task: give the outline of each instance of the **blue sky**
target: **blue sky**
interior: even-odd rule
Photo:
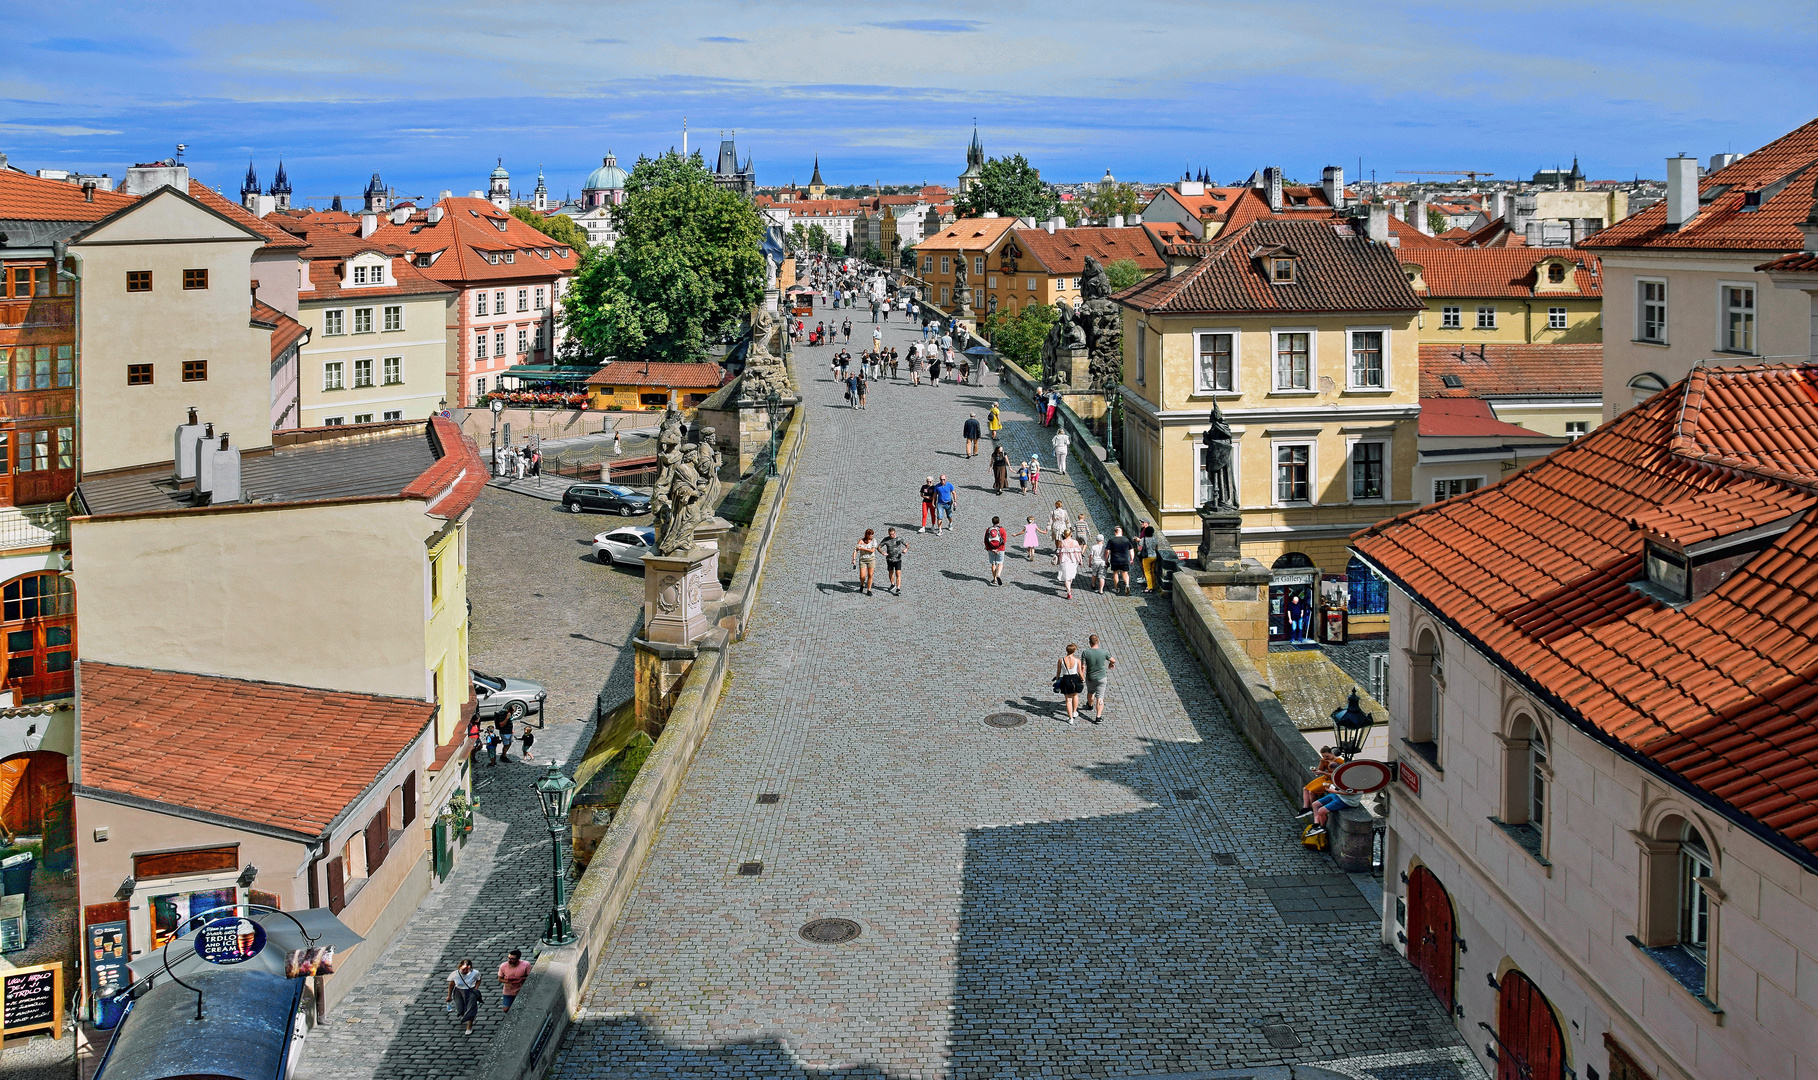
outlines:
[[[195,176],[235,192],[250,156],[266,182],[282,155],[299,198],[357,194],[373,171],[409,196],[482,188],[497,157],[527,191],[540,164],[556,194],[575,190],[609,148],[626,164],[679,143],[686,115],[693,147],[713,148],[724,130],[755,158],[760,183],[806,182],[817,152],[830,183],[953,182],[976,115],[989,155],[1024,152],[1051,180],[1168,179],[1190,166],[1230,181],[1270,163],[1313,180],[1327,163],[1388,178],[1401,169],[1479,169],[1513,177],[1578,156],[1591,177],[1662,176],[1666,156],[1749,150],[1818,116],[1818,5],[1802,0],[1719,7],[1681,2],[1529,3],[1513,9],[1388,2],[1349,7],[1293,3],[938,3],[658,2],[394,5],[294,2],[277,5],[154,3],[12,5],[0,24],[0,147],[18,167],[108,171],[167,155],[182,141]]]

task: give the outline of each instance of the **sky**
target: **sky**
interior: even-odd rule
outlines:
[[[1590,178],[1663,177],[1665,157],[1748,151],[1818,116],[1818,4],[1795,0],[1717,6],[1673,0],[1613,3],[1537,1],[1510,8],[1382,1],[1348,7],[1291,2],[997,3],[608,2],[543,1],[523,6],[448,0],[432,7],[362,3],[69,3],[9,6],[0,19],[0,148],[15,167],[122,173],[127,164],[167,157],[183,142],[192,176],[236,194],[250,159],[266,184],[282,157],[300,202],[357,195],[375,170],[403,197],[481,189],[499,158],[525,193],[541,167],[555,196],[575,192],[609,149],[623,165],[681,144],[685,116],[691,149],[714,151],[724,131],[754,160],[760,184],[807,183],[817,154],[829,184],[954,183],[975,119],[989,157],[1023,154],[1053,182],[1116,178],[1158,182],[1207,168],[1216,181],[1238,181],[1266,164],[1315,182],[1326,164],[1397,180],[1401,170],[1477,170],[1514,178],[1577,158]]]

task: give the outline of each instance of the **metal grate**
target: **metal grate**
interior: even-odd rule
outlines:
[[[862,932],[860,925],[853,920],[838,918],[827,918],[810,921],[800,929],[800,936],[808,941],[821,944],[840,944],[856,939]]]
[[[1234,853],[1226,852],[1211,852],[1209,857],[1216,865],[1225,866],[1237,866],[1237,859]]]
[[[757,876],[762,874],[764,864],[760,861],[749,861],[740,863],[737,873],[741,876]]]
[[[1175,797],[1180,800],[1196,800],[1199,796],[1199,791],[1192,789],[1184,789],[1174,791]]]
[[[756,800],[757,804],[764,805],[780,803],[781,793],[762,793],[757,795]]]
[[[1027,717],[1021,713],[1009,712],[1001,712],[988,715],[984,718],[984,724],[997,728],[1011,728],[1023,725],[1027,722]]]

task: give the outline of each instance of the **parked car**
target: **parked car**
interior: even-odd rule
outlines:
[[[476,705],[476,713],[479,719],[493,719],[507,717],[516,722],[531,712],[542,714],[548,691],[539,684],[526,680],[488,675],[475,669],[469,669]]]
[[[649,495],[624,486],[613,484],[577,484],[569,486],[564,493],[562,502],[565,509],[577,514],[587,510],[614,512],[627,517],[649,513],[651,500]]]
[[[597,534],[592,547],[596,558],[601,564],[610,565],[617,563],[629,565],[642,565],[645,557],[655,546],[655,530],[650,528],[622,528]]]

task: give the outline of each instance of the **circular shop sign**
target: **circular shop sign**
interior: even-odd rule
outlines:
[[[1360,794],[1369,794],[1386,787],[1392,776],[1391,766],[1383,762],[1366,759],[1357,759],[1340,766],[1333,772],[1331,780],[1333,788]]]
[[[257,956],[267,943],[266,928],[252,920],[236,916],[211,919],[196,932],[194,949],[199,957],[209,963],[225,966],[241,964]]]

